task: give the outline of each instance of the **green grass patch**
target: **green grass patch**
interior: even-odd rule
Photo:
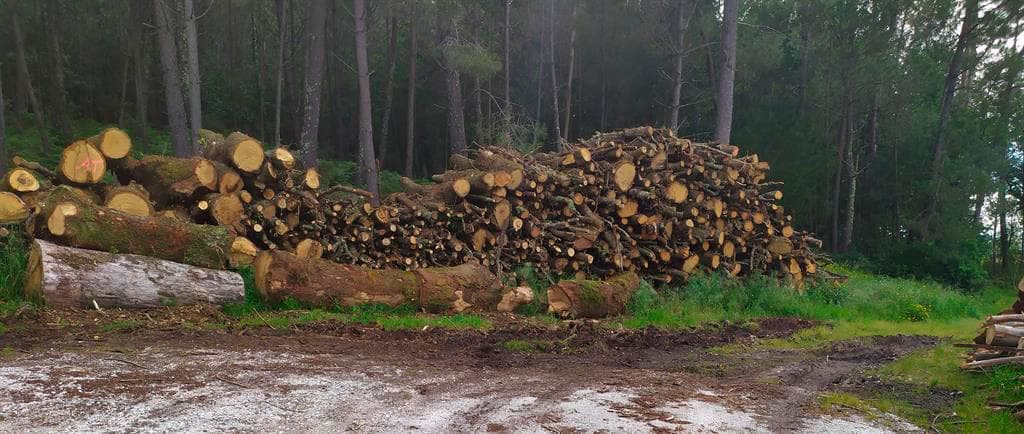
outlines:
[[[373,304],[329,310],[320,309],[304,310],[299,309],[285,310],[252,310],[238,316],[238,324],[245,326],[265,326],[273,328],[286,328],[297,325],[331,321],[345,323],[377,326],[385,330],[417,330],[425,328],[466,329],[485,330],[491,328],[491,323],[482,317],[469,314],[441,315],[418,314],[412,306],[402,306],[395,308]]]
[[[27,263],[29,248],[29,241],[24,234],[23,228],[19,225],[6,225],[9,232],[6,236],[0,237],[0,320],[22,308],[27,301],[23,292],[23,282]],[[0,328],[0,334],[4,333],[4,328]]]

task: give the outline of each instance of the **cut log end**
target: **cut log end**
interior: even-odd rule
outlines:
[[[129,155],[132,148],[132,142],[127,133],[120,129],[116,128],[107,128],[99,134],[89,139],[90,144],[94,146],[107,158],[115,160],[121,159]]]
[[[4,179],[4,187],[12,192],[23,193],[38,191],[41,187],[39,180],[31,171],[21,168],[14,168],[7,173]]]
[[[109,194],[104,206],[121,211],[127,214],[146,217],[154,214],[154,209],[151,203],[144,197],[134,191],[126,190],[113,192]]]
[[[303,178],[303,184],[308,188],[314,190],[319,189],[321,184],[320,175],[318,171],[314,168],[310,168],[305,171]]]
[[[620,191],[625,192],[631,188],[635,180],[636,172],[636,166],[630,162],[621,162],[615,167],[613,176],[615,184]]]
[[[67,180],[73,183],[84,184],[94,184],[99,182],[103,177],[106,171],[106,161],[102,153],[86,141],[82,140],[73,143],[64,149],[59,165],[59,171]]]
[[[256,258],[258,253],[258,247],[251,241],[244,237],[236,237],[233,241],[231,247],[231,251],[229,258],[231,265],[236,268],[246,266],[252,265]]]
[[[61,203],[55,206],[47,221],[47,229],[52,235],[59,236],[63,236],[67,231],[67,226],[65,221],[66,217],[73,216],[78,214],[78,207],[73,203]]]
[[[7,192],[0,192],[0,224],[15,223],[25,220],[29,216],[30,211],[27,205],[15,194]]]

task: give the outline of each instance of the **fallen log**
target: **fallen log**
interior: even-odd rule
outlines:
[[[29,216],[30,211],[27,205],[15,194],[7,192],[0,192],[0,224],[15,223],[23,221]]]
[[[52,306],[86,308],[94,306],[132,308],[157,308],[165,306],[207,303],[217,305],[244,301],[244,284],[241,276],[234,272],[212,270],[139,255],[109,253],[63,246],[36,239],[30,252],[27,268],[25,291],[30,298],[41,300]]]
[[[52,240],[74,247],[111,252],[143,255],[213,269],[223,269],[227,265],[233,238],[225,227],[192,224],[175,219],[159,216],[141,217],[93,204],[65,185],[56,188],[37,204],[40,211],[32,230],[35,237]]]
[[[87,142],[101,152],[107,159],[116,160],[126,157],[130,152],[132,148],[132,142],[129,136],[123,130],[116,128],[108,128],[94,136],[86,139]]]
[[[211,191],[218,191],[218,176],[216,168],[210,161],[200,157],[182,158],[163,156],[147,156],[140,160],[126,158],[121,167],[117,168],[118,177],[123,184],[127,184],[132,181],[137,182],[147,190],[153,202],[160,208],[166,208],[186,202],[200,192]]]
[[[634,292],[639,288],[640,280],[639,276],[633,272],[628,272],[603,281],[587,280],[564,280],[548,288],[547,293],[549,308],[549,312],[563,317],[578,318],[600,318],[623,313]]]
[[[453,267],[428,268],[410,271],[396,270],[375,270],[313,258],[301,258],[291,253],[279,251],[262,251],[256,258],[254,269],[256,287],[264,299],[275,302],[290,298],[308,306],[331,307],[338,305],[347,307],[370,303],[376,303],[392,306],[412,304],[431,312],[475,310],[494,310],[501,299],[505,289],[498,278],[481,265],[469,263]]]
[[[106,172],[106,160],[102,153],[86,140],[79,140],[66,147],[63,152],[58,167],[61,180],[75,184],[94,184],[100,182]]]

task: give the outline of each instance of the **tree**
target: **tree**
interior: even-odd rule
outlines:
[[[377,160],[374,155],[374,148],[372,124],[372,113],[367,53],[365,0],[354,0],[355,30],[355,40],[359,87],[359,131],[360,167],[361,177],[365,182],[368,190],[374,194],[373,203],[379,203],[380,198]]]
[[[6,173],[6,168],[8,160],[8,154],[6,144],[6,125],[5,118],[6,102],[3,95],[2,68],[2,63],[0,63],[0,173]]]
[[[382,165],[386,164],[386,159],[389,146],[389,141],[390,125],[392,110],[394,81],[397,62],[397,47],[398,21],[393,9],[389,9],[390,15],[388,18],[388,32],[389,36],[388,41],[387,55],[388,69],[385,87],[385,93],[384,112],[382,116],[381,126],[380,143],[379,147],[380,153],[380,160]]]
[[[24,77],[24,85],[27,92],[27,97],[33,111],[42,146],[44,152],[49,152],[50,148],[50,140],[41,103],[36,94],[32,84],[25,53],[25,44],[18,17],[16,11],[16,4],[12,4],[10,17],[12,24],[12,29],[15,39],[16,61],[17,66],[20,76]]]
[[[173,12],[163,0],[154,0],[154,10],[159,46],[161,66],[164,83],[166,106],[172,145],[176,156],[189,156],[192,150],[189,139],[190,134],[187,122],[182,92],[182,86],[178,75],[179,67],[177,57],[177,48],[175,43],[174,32],[169,14]]]
[[[193,0],[183,0],[183,18],[186,47],[187,72],[186,76],[187,81],[189,108],[190,142],[194,154],[199,154],[200,150],[198,137],[202,124],[201,84],[200,80],[198,47],[196,23],[197,18],[194,12]]]
[[[282,99],[282,90],[284,78],[284,59],[286,30],[286,5],[285,0],[277,0],[276,6],[276,11],[278,27],[278,37],[277,68],[275,82],[275,106],[274,129],[274,144],[280,146],[281,144],[281,121]]]
[[[692,0],[678,0],[677,11],[675,23],[675,35],[673,47],[674,55],[674,63],[673,86],[670,106],[669,109],[669,119],[668,126],[674,131],[678,131],[680,127],[679,115],[682,93],[684,57],[685,57],[684,48],[685,36],[696,2]],[[688,11],[688,5],[692,5]]]
[[[511,65],[510,58],[510,17],[512,0],[505,0],[504,28],[504,61],[503,65],[504,75],[504,111],[506,124],[510,123],[511,119],[511,101],[510,78]]]
[[[559,103],[557,77],[555,59],[555,6],[556,0],[549,0],[548,41],[549,69],[552,86],[552,109],[553,107],[552,119],[553,139],[552,146],[554,150],[561,151],[563,146],[559,121]]]
[[[568,60],[568,67],[565,102],[565,115],[563,140],[568,141],[570,136],[570,126],[573,82],[575,65],[576,60],[575,55],[576,37],[577,33],[576,28],[576,22],[578,2],[573,1],[572,16],[570,22],[570,36]]]
[[[415,112],[416,90],[417,36],[417,31],[415,22],[411,20],[409,24],[409,59],[408,57],[409,68],[407,89],[408,93],[406,128],[405,158],[403,174],[407,177],[412,177],[414,158],[415,130]]]
[[[130,41],[131,47],[131,57],[134,63],[133,69],[134,77],[135,107],[136,111],[135,118],[137,129],[136,137],[138,141],[144,143],[148,142],[147,132],[148,106],[147,88],[148,82],[148,57],[144,49],[149,36],[144,27],[147,17],[144,10],[145,2],[129,1],[131,22],[130,22],[132,37]]]
[[[715,132],[715,140],[722,143],[729,143],[731,138],[736,60],[736,51],[738,4],[739,0],[723,0],[722,39],[722,47],[723,57],[718,84],[716,103],[717,111],[717,116]]]
[[[300,143],[302,154],[302,159],[306,167],[318,167],[318,145],[323,73],[325,53],[325,27],[327,15],[327,0],[312,0],[309,4],[309,44],[306,60],[305,99],[303,121]]]
[[[67,141],[72,139],[74,135],[70,120],[64,76],[64,60],[59,39],[61,14],[60,13],[60,5],[58,0],[48,0],[46,4],[46,27],[49,38],[49,55],[53,78],[53,85],[51,89],[54,108],[53,112],[55,121],[61,133],[63,140]]]
[[[444,76],[446,88],[448,121],[449,149],[450,153],[457,153],[466,149],[466,137],[460,75],[455,57],[459,42],[457,32],[456,18],[452,16],[446,17],[444,13],[438,13],[438,30],[440,37],[441,64]]]
[[[932,146],[932,152],[930,190],[929,198],[920,230],[922,240],[928,240],[940,197],[938,189],[942,175],[946,136],[956,91],[961,73],[965,51],[971,40],[977,25],[978,0],[965,0],[964,15],[958,37],[946,75],[944,90],[940,107],[939,118],[935,139]]]

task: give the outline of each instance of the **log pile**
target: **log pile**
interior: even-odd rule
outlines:
[[[788,280],[799,289],[809,279],[834,277],[818,267],[821,256],[813,250],[822,243],[809,234],[794,229],[792,219],[780,204],[780,183],[766,181],[769,165],[754,155],[740,156],[736,146],[679,139],[670,131],[643,127],[596,135],[559,153],[527,155],[499,147],[484,147],[451,157],[451,170],[435,175],[428,186],[402,179],[406,191],[386,197],[378,206],[369,192],[346,186],[322,186],[316,168],[301,168],[298,159],[286,148],[270,148],[238,131],[225,136],[204,129],[200,134],[201,155],[187,158],[132,155],[129,135],[113,128],[66,146],[56,170],[16,157],[0,188],[0,224],[24,221],[34,237],[72,247],[148,257],[215,270],[257,264],[258,281],[272,298],[281,290],[310,294],[308,302],[320,303],[325,296],[348,305],[351,300],[396,297],[415,303],[434,297],[395,290],[385,294],[336,287],[327,292],[326,282],[299,282],[290,273],[299,268],[317,270],[314,278],[411,279],[401,272],[474,263],[498,275],[526,262],[550,274],[605,278],[633,289],[641,278],[663,283],[680,282],[701,271],[720,271],[734,277],[762,273]],[[594,285],[560,285],[552,311],[567,316],[598,316],[620,312],[631,293],[612,284]],[[464,303],[492,306],[503,296],[482,284],[467,283],[462,295],[443,294],[453,307]],[[397,271],[376,275],[351,267],[331,267],[316,260],[322,259],[353,266]],[[436,281],[425,271],[415,275],[420,283]],[[586,306],[592,295],[600,299],[601,306]],[[479,295],[487,302],[466,301]],[[468,276],[483,276],[474,268]]]
[[[981,326],[981,332],[972,343],[954,345],[971,349],[966,361],[961,364],[962,369],[970,371],[986,371],[1001,365],[1024,365],[1024,278],[1017,285],[1018,297],[1012,307],[1001,312],[997,315],[987,317]],[[1009,410],[1018,421],[1024,422],[1024,402],[1005,402],[989,401],[989,406],[994,409],[1003,410]],[[1024,377],[1020,377],[1016,380],[1024,387]]]

